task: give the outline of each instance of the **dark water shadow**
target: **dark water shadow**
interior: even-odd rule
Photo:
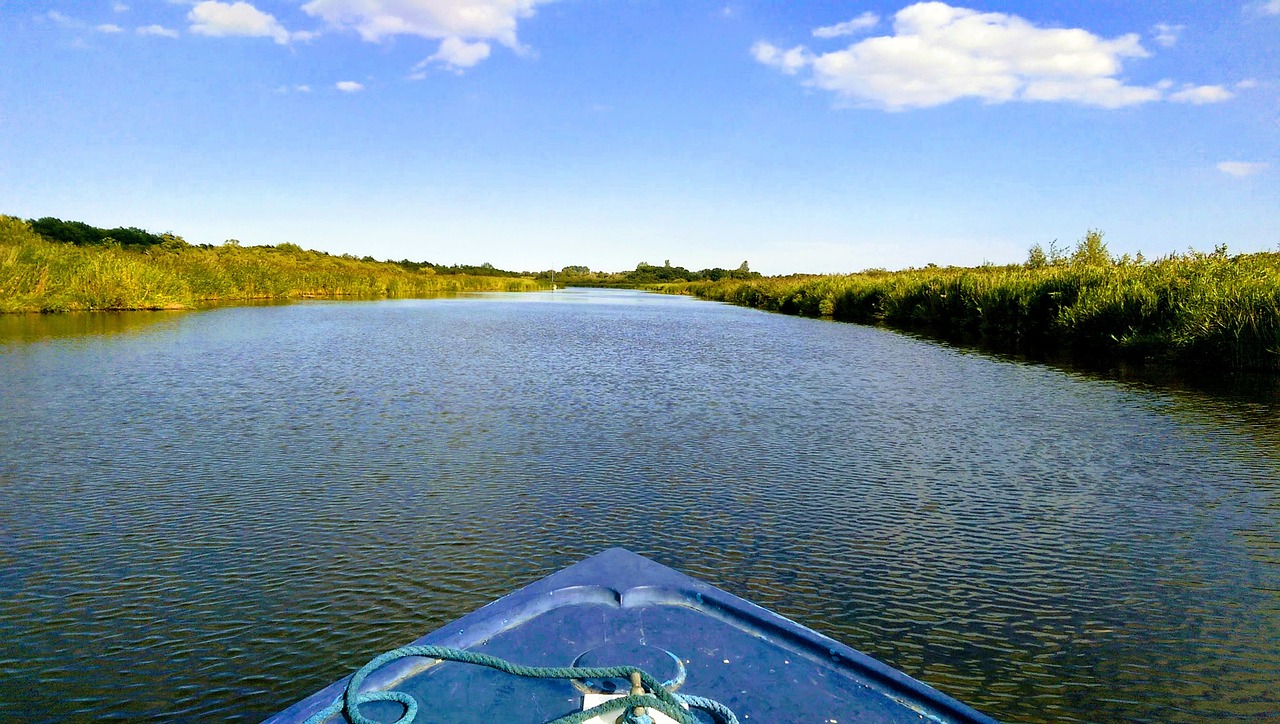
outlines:
[[[1267,371],[1233,370],[1221,368],[1205,369],[1187,369],[1154,362],[1136,363],[1113,359],[1095,358],[1066,351],[1014,352],[1000,346],[974,341],[950,339],[924,332],[901,329],[884,325],[874,325],[886,330],[969,354],[975,354],[1004,361],[1048,367],[1082,378],[1120,383],[1124,386],[1158,392],[1184,392],[1201,394],[1226,401],[1236,399],[1254,404],[1265,403],[1280,410],[1280,374]]]
[[[0,315],[0,345],[33,343],[67,338],[130,334],[174,324],[193,312],[187,311],[124,311],[120,312],[80,312],[49,314],[32,313]]]
[[[84,311],[80,312],[0,314],[0,345],[29,343],[71,338],[129,334],[160,329],[177,322],[192,314],[230,307],[278,307],[299,304],[366,302],[413,299],[448,299],[476,293],[460,292],[439,292],[419,295],[375,296],[309,297],[297,299],[259,299],[201,302],[191,309],[170,310]]]

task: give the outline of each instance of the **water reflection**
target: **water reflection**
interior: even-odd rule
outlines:
[[[151,332],[0,346],[0,646],[0,718],[113,717],[252,720],[280,708],[363,662],[537,577],[611,545],[624,545],[791,616],[1005,719],[1027,721],[1187,721],[1280,715],[1279,443],[1274,399],[1134,384],[932,344],[876,329],[792,318],[685,299],[620,292],[576,292],[353,304],[322,302],[175,315]]]
[[[128,311],[124,312],[83,312],[60,314],[0,314],[0,345],[29,343],[33,342],[101,335],[119,335],[172,324],[189,312],[165,311]]]

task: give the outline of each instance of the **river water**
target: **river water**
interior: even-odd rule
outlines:
[[[1215,718],[1280,718],[1280,406],[1275,392],[1244,386],[1212,393],[1130,383],[953,348],[873,328],[780,316],[685,298],[571,289],[555,293],[224,308],[198,312],[0,318],[0,719],[38,721],[99,717],[255,721],[344,675],[376,653],[402,644],[527,582],[612,545],[623,545],[825,632],[1002,719],[1017,721],[1194,721]]]

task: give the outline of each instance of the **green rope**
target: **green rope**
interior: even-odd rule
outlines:
[[[654,677],[634,666],[596,667],[531,667],[515,664],[493,656],[453,648],[432,646],[409,646],[393,650],[376,657],[353,674],[342,695],[329,706],[308,718],[304,724],[319,724],[335,714],[344,713],[352,724],[379,724],[359,713],[359,705],[375,701],[396,701],[406,708],[405,714],[394,724],[411,724],[416,718],[418,704],[412,696],[396,691],[378,691],[359,694],[359,688],[370,673],[395,660],[413,656],[480,665],[520,677],[547,679],[627,678],[638,672],[646,692],[614,699],[592,708],[556,719],[546,724],[581,724],[594,717],[624,707],[629,711],[634,707],[639,706],[657,710],[681,724],[698,724],[698,720],[687,712],[682,704],[710,712],[725,724],[739,724],[733,712],[718,702],[700,697],[675,694],[669,691]]]

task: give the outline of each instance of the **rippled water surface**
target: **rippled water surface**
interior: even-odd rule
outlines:
[[[378,652],[402,644],[510,590],[610,545],[622,544],[826,632],[1004,720],[1189,721],[1280,715],[1280,403],[1268,392],[1213,394],[1137,386],[971,353],[867,327],[791,318],[675,297],[573,290],[566,293],[216,309],[198,313],[0,318],[0,720],[57,721],[69,716],[257,720],[343,675]]]

